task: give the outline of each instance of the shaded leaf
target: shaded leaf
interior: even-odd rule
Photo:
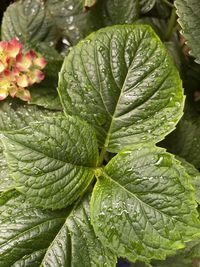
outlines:
[[[184,247],[184,241],[189,241],[193,239],[195,235],[199,235],[199,230],[200,224],[198,220],[198,214],[196,210],[196,204],[190,178],[178,161],[174,159],[173,155],[167,153],[164,149],[156,147],[151,144],[139,144],[141,145],[131,147],[122,151],[109,162],[105,169],[99,177],[94,189],[91,202],[91,217],[94,228],[97,235],[105,246],[106,246],[119,256],[124,257],[133,262],[137,260],[148,262],[152,259],[165,259],[166,255],[170,255],[179,249]]]
[[[15,181],[16,185],[16,189],[26,195],[27,199],[31,201],[36,206],[55,209],[65,207],[74,202],[86,189],[93,179],[95,169],[98,159],[98,152],[96,138],[92,128],[77,118],[68,116],[66,118],[62,117],[46,117],[43,121],[35,123],[30,123],[28,127],[20,131],[7,133],[5,134],[6,138],[3,141],[5,148],[5,154],[10,171],[10,175]]]
[[[194,165],[196,168],[200,168],[200,117],[198,113],[190,103],[186,102],[184,115],[178,124],[175,131],[174,131],[168,136],[166,138],[162,143],[162,146],[166,147],[170,153],[172,153],[181,157],[185,159],[190,163]]]
[[[103,21],[104,26],[116,24],[122,24],[127,23],[131,24],[132,23],[138,18],[140,13],[140,9],[139,0],[132,0],[134,1],[126,0],[122,1],[118,0],[100,0],[99,2],[98,0],[97,8],[102,16],[101,20]]]
[[[181,163],[183,167],[184,167],[186,171],[192,178],[192,182],[195,189],[195,193],[196,197],[195,198],[199,205],[200,203],[200,173],[193,165],[189,163],[185,160],[183,158],[177,157],[176,157]]]
[[[179,17],[178,21],[180,25],[182,28],[182,33],[183,35],[186,39],[188,45],[192,50],[191,49],[191,54],[196,58],[196,62],[200,64],[200,44],[199,46],[200,40],[200,30],[199,26],[200,22],[200,4],[199,0],[174,0],[174,4],[177,9],[177,13]]]
[[[136,24],[146,24],[151,26],[156,33],[161,39],[162,40],[164,40],[165,34],[167,27],[166,21],[165,20],[153,17],[144,17],[139,19],[134,22]]]
[[[135,25],[125,25],[121,26],[115,26],[102,29],[91,35],[74,47],[66,58],[62,67],[59,80],[59,92],[64,109],[66,113],[76,115],[87,121],[94,127],[100,146],[112,152],[117,152],[128,145],[139,142],[146,142],[150,141],[157,142],[174,129],[176,124],[182,115],[183,103],[184,101],[180,77],[176,69],[164,46],[149,26]]]
[[[31,96],[31,98],[29,102],[31,104],[35,104],[49,109],[62,110],[62,108],[58,95],[57,90],[58,78],[58,74],[60,70],[62,63],[62,61],[54,60],[48,62],[47,66],[44,70],[45,78],[41,83],[37,84],[36,84],[30,88]]]
[[[186,248],[177,252],[175,256],[168,257],[165,261],[153,261],[152,264],[153,267],[170,267],[168,266],[175,267],[198,267],[200,262],[200,240],[198,239],[195,241],[191,242],[187,244]]]
[[[156,0],[141,0],[139,1],[140,3],[141,12],[143,13],[146,13],[150,11],[154,6],[156,2]]]
[[[81,0],[62,0],[64,1],[56,0],[45,0],[45,6],[49,11],[54,21],[61,32],[61,35],[66,37],[69,43],[73,45],[77,43],[81,39],[88,35],[91,32],[101,27],[102,25],[101,21],[99,18],[99,12],[94,7],[91,12],[85,12],[83,6],[85,1]]]
[[[48,43],[56,41],[58,36],[57,28],[54,23],[49,13],[44,7],[43,1],[39,0],[21,0],[14,3],[9,6],[4,14],[2,25],[2,40],[9,40],[15,37],[18,37],[20,41],[26,45],[31,47],[40,42],[46,42]]]

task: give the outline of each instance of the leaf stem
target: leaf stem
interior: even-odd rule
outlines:
[[[162,0],[165,4],[172,8],[174,8],[174,5],[167,0]]]
[[[177,9],[173,8],[171,14],[168,25],[167,30],[165,36],[165,40],[168,41],[169,41],[172,35],[174,28],[174,27],[176,24],[177,18],[176,20],[177,16],[176,14],[176,10]]]
[[[99,166],[101,166],[104,160],[104,158],[106,154],[106,147],[103,147],[100,154],[99,159],[98,167]]]

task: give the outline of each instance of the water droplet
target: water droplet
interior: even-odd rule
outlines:
[[[68,8],[68,10],[73,10],[73,5],[70,5]]]
[[[163,160],[163,159],[162,155],[161,157],[159,157],[158,161],[154,164],[157,165],[157,166],[161,164]]]

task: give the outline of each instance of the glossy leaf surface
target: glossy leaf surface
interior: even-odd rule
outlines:
[[[100,146],[111,152],[117,152],[129,145],[135,143],[152,141],[156,143],[173,130],[177,122],[182,115],[183,103],[183,95],[181,81],[172,61],[163,45],[151,28],[147,26],[135,25],[123,25],[110,27],[100,30],[94,34],[92,34],[73,48],[65,60],[60,74],[59,85],[59,92],[64,109],[66,113],[76,115],[87,121],[95,128]]]
[[[196,204],[190,178],[177,160],[163,149],[150,144],[141,144],[141,146],[134,146],[121,152],[110,161],[103,172],[99,177],[94,189],[91,204],[91,219],[96,233],[104,245],[111,249],[116,254],[133,262],[137,260],[148,262],[153,258],[158,259],[163,259],[177,250],[184,247],[184,241],[190,241],[194,235],[199,235],[199,227],[198,214],[195,208]]]
[[[17,101],[8,100],[4,101],[0,101],[0,132],[10,131],[17,130],[21,129],[27,126],[30,122],[34,121],[35,122],[43,120],[44,117],[49,116],[56,116],[60,114],[60,112],[56,111],[51,111],[46,109],[31,105],[24,104],[22,101]]]
[[[19,266],[17,267],[27,266],[38,267],[44,255],[47,248],[63,224],[64,223],[67,211],[57,211],[59,212],[44,211],[40,209],[36,209],[26,201],[24,196],[20,195],[15,191],[9,191],[0,195],[0,222],[0,266],[2,267]]]
[[[0,192],[2,192],[10,188],[13,188],[13,181],[10,177],[8,171],[6,160],[3,154],[3,147],[1,143],[0,144]]]
[[[29,127],[17,132],[5,133],[6,138],[3,141],[5,148],[5,153],[11,176],[15,181],[17,190],[21,191],[36,206],[55,209],[65,207],[74,202],[86,189],[90,183],[94,175],[94,171],[98,158],[97,144],[95,135],[91,128],[85,123],[74,117],[67,116],[66,118],[62,117],[53,118],[47,117],[44,121],[36,123],[30,123]]]

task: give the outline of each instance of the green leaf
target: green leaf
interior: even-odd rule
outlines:
[[[156,0],[140,0],[140,4],[141,10],[142,13],[146,13],[150,11],[154,6],[156,4]]]
[[[196,197],[195,198],[198,204],[200,204],[200,173],[193,165],[189,163],[185,160],[183,158],[177,157],[176,157],[181,163],[183,167],[184,167],[186,171],[192,178],[192,182],[195,189],[195,193]]]
[[[36,106],[28,105],[25,104],[20,101],[16,101],[6,100],[0,102],[0,132],[2,132],[16,130],[26,127],[31,121],[35,121],[34,122],[43,120],[43,117],[52,115],[56,115],[60,113],[61,112],[54,112],[40,108]],[[8,171],[7,164],[5,158],[3,154],[3,147],[1,143],[0,144],[0,192],[5,190],[11,187],[13,187],[13,181],[10,177]]]
[[[98,179],[93,192],[91,203],[91,218],[94,229],[101,242],[119,256],[124,257],[133,262],[137,260],[147,262],[151,259],[163,259],[177,250],[184,247],[184,241],[191,241],[195,235],[199,235],[199,227],[198,214],[195,208],[196,206],[193,189],[191,185],[191,179],[187,174],[181,164],[163,149],[150,144],[141,144],[122,151],[110,161]]]
[[[32,205],[25,201],[24,196],[20,195],[15,191],[9,191],[0,195],[0,260],[0,267],[21,266],[25,266],[38,267],[44,255],[46,250],[50,245],[55,236],[64,222],[68,211],[58,211],[54,212],[35,209]]]
[[[49,109],[62,110],[62,108],[58,95],[57,91],[58,77],[58,73],[60,70],[62,63],[62,61],[52,60],[54,61],[49,61],[47,66],[44,70],[45,78],[41,83],[35,85],[30,88],[31,96],[31,98],[29,102],[31,104],[35,104]]]
[[[164,41],[165,33],[167,29],[167,25],[165,20],[156,18],[154,17],[143,17],[139,19],[134,22],[136,24],[146,24],[151,26],[156,33],[160,38],[160,39]]]
[[[21,267],[28,266],[34,267],[45,266],[52,267],[69,266],[79,267],[81,262],[81,267],[102,267],[106,265],[110,267],[115,266],[116,258],[109,250],[104,248],[96,236],[90,223],[90,219],[88,197],[86,196],[84,200],[76,207],[54,212],[46,210],[36,209],[30,203],[26,202],[24,197],[15,191],[10,191],[0,195],[0,260],[0,267],[21,266]]]
[[[62,117],[46,117],[44,121],[34,123],[30,123],[28,127],[17,132],[5,133],[6,138],[3,141],[5,148],[5,154],[10,171],[10,175],[15,181],[16,185],[16,189],[26,195],[28,199],[36,206],[40,207],[56,209],[65,207],[74,202],[86,189],[93,179],[95,169],[98,159],[98,152],[96,138],[92,128],[84,122],[75,117],[66,116],[66,118]]]
[[[61,113],[57,111],[51,111],[46,109],[31,105],[24,104],[24,102],[19,101],[15,101],[7,100],[5,101],[1,101],[0,104],[0,132],[2,132],[16,130],[26,127],[31,121],[35,121],[34,122],[43,120],[45,116],[55,116]]]
[[[186,102],[185,111],[184,115],[178,124],[175,131],[173,132],[168,136],[166,138],[162,143],[162,146],[166,147],[169,151],[169,152],[177,155],[183,158],[193,165],[197,168],[200,168],[200,119],[199,114],[194,108],[194,102],[192,107],[191,103]]]
[[[196,240],[187,244],[186,248],[177,252],[175,256],[168,257],[165,261],[161,262],[162,261],[153,261],[152,264],[153,267],[194,267],[198,267],[200,262],[200,240]]]
[[[83,38],[93,31],[101,27],[102,23],[100,19],[99,11],[94,7],[91,12],[84,12],[84,0],[62,0],[64,1],[56,0],[45,0],[45,6],[51,15],[53,19],[63,36],[67,39],[70,44],[76,44],[79,40]]]
[[[55,62],[55,61],[58,63],[55,63],[57,67],[59,61],[63,61],[63,56],[51,45],[51,46],[44,42],[39,42],[41,43],[37,43],[34,47],[34,50],[41,54],[46,60],[47,60],[48,64],[43,71],[45,71],[48,67],[49,63]]]
[[[123,148],[131,144],[141,142],[157,142],[174,129],[176,124],[182,115],[183,104],[184,100],[180,78],[172,60],[168,54],[164,46],[149,26],[135,25],[120,25],[102,29],[91,35],[74,47],[66,58],[62,67],[59,79],[59,92],[65,112],[72,115],[76,115],[85,120],[93,126],[96,132],[100,146],[111,152],[118,152]]]
[[[81,263],[81,267],[99,267],[108,266],[110,267],[115,266],[116,260],[115,256],[106,248],[106,249],[102,246],[100,242],[96,236],[90,223],[89,200],[87,196],[70,214],[67,218],[63,226],[53,241],[51,245],[47,251],[45,256],[41,264],[42,267],[46,267],[53,266],[51,267],[70,266],[79,267]]]
[[[168,19],[171,13],[171,7],[168,6],[170,5],[167,5],[165,1],[161,0],[156,0],[155,6],[154,7],[152,11],[151,10],[151,14],[152,16],[164,19]]]
[[[140,13],[140,9],[139,0],[132,0],[134,1],[126,0],[122,1],[118,0],[100,0],[102,1],[98,1],[97,7],[102,17],[101,19],[103,22],[104,26],[116,24],[122,24],[127,23],[131,24],[132,23],[138,18]]]
[[[57,27],[55,26],[54,22],[49,14],[44,7],[43,1],[39,0],[21,0],[14,3],[9,6],[4,14],[2,25],[2,40],[9,40],[17,36],[21,42],[28,46],[33,46],[39,42],[45,42],[50,43],[55,41],[58,37]]]
[[[0,192],[2,192],[8,189],[13,188],[13,181],[10,177],[8,173],[7,163],[6,162],[5,158],[3,154],[3,147],[1,143],[0,144]]]
[[[186,38],[188,46],[192,49],[191,51],[191,55],[192,55],[196,58],[196,62],[200,64],[200,44],[199,46],[200,38],[200,30],[199,26],[200,22],[200,11],[199,13],[200,8],[200,4],[199,0],[174,0],[174,4],[177,9],[177,13],[179,17],[178,21],[180,25],[182,28],[182,33],[185,38]]]

